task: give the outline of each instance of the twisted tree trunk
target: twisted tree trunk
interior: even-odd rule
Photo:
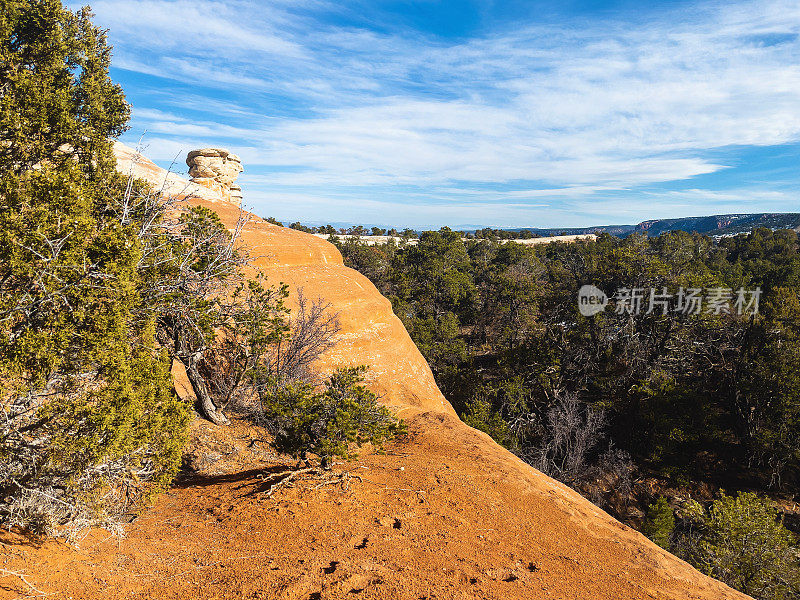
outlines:
[[[183,360],[188,379],[191,384],[197,398],[198,409],[201,415],[217,425],[226,425],[230,423],[229,419],[223,414],[222,410],[217,407],[212,400],[204,379],[199,371],[198,365],[203,355],[203,351],[197,351],[189,354],[187,359]]]

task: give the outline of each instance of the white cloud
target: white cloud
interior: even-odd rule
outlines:
[[[282,34],[276,26],[283,20],[279,11],[271,9],[269,4],[251,4],[240,2],[225,2],[209,0],[99,0],[92,3],[92,9],[101,23],[113,30],[113,35],[149,48],[169,49],[181,52],[195,52],[214,57],[221,52],[228,53],[233,50],[296,57],[303,56],[303,48]],[[241,18],[248,13],[259,12],[259,19],[254,21]]]
[[[229,144],[256,174],[269,167],[253,185],[304,188],[307,196],[364,187],[362,198],[413,185],[444,201],[449,197],[454,215],[462,208],[456,201],[477,186],[500,204],[514,187],[521,198],[577,198],[665,182],[681,181],[727,168],[724,160],[711,158],[709,150],[739,146],[770,146],[800,141],[800,5],[794,0],[761,0],[721,4],[701,4],[684,14],[675,13],[637,26],[606,21],[582,26],[530,26],[456,43],[429,38],[414,32],[378,33],[317,22],[295,4],[204,0],[102,0],[94,5],[100,24],[110,27],[119,67],[217,91],[213,101],[223,105],[216,123],[211,113],[199,121],[142,107],[135,112],[134,127],[155,133],[156,159],[184,144]],[[630,202],[603,205],[621,217]],[[181,97],[177,94],[166,101],[180,113]],[[239,110],[224,111],[223,92]],[[328,3],[314,2],[316,9],[332,9]],[[686,208],[673,197],[671,210]],[[275,197],[259,192],[262,202]]]
[[[205,139],[222,140],[236,139],[238,143],[252,134],[252,130],[228,125],[211,121],[195,121],[167,112],[157,109],[138,108],[133,107],[133,117],[137,123],[150,134],[155,134],[177,136],[199,140]]]

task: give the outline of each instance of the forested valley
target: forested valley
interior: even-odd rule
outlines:
[[[421,234],[418,244],[367,245],[353,237],[343,242],[331,235],[349,265],[366,275],[388,299],[433,369],[438,385],[463,419],[544,472],[577,489],[589,499],[695,565],[758,597],[779,598],[798,590],[785,576],[797,567],[789,529],[798,529],[795,499],[800,488],[800,301],[800,255],[795,231],[762,229],[717,241],[695,234],[675,232],[651,238],[637,234],[621,239],[603,233],[597,240],[529,246],[495,239],[465,240],[458,233],[445,228]],[[778,574],[771,585],[745,583],[744,568],[725,561],[723,549],[736,527],[752,528],[763,547],[786,549],[766,559]],[[612,295],[618,290],[640,290],[640,300],[610,306],[593,316],[583,316],[578,307],[578,290],[589,283]],[[688,290],[705,290],[727,299],[686,308]],[[749,292],[750,309],[742,311],[741,299]]]

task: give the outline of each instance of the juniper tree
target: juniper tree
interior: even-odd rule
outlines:
[[[237,246],[238,235],[247,220],[242,215],[233,233],[229,232],[216,213],[204,207],[184,207],[173,211],[161,226],[155,227],[147,246],[153,249],[143,270],[144,292],[147,310],[155,315],[158,339],[174,358],[182,362],[197,398],[199,411],[214,423],[223,424],[228,420],[215,403],[200,371],[202,363],[212,350],[218,331],[232,315],[232,305],[239,299],[228,299],[229,291],[243,285],[242,268],[247,262],[247,257]]]
[[[284,303],[289,293],[286,284],[279,287],[266,287],[258,279],[239,285],[230,295],[230,299],[221,303],[211,342],[199,358],[187,367],[187,373],[196,393],[206,395],[200,398],[205,416],[222,424],[228,419],[223,412],[230,403],[241,404],[257,393],[258,384],[254,376],[274,360],[275,348],[282,343],[286,343],[290,328],[288,317],[289,312]]]
[[[645,520],[642,527],[642,532],[647,536],[655,543],[666,550],[670,550],[671,538],[675,529],[676,521],[673,511],[665,497],[660,496],[657,501],[649,505],[645,516]]]
[[[684,511],[699,531],[696,535],[687,537],[682,546],[682,553],[686,559],[702,571],[759,600],[779,600],[795,598],[800,590],[800,557],[796,545],[796,538],[784,525],[771,501],[748,492],[743,492],[734,497],[723,494],[706,510],[696,502],[690,502]]]
[[[112,82],[108,75],[111,53],[104,32],[92,24],[89,9],[84,8],[74,13],[64,8],[59,0],[0,0],[0,172],[21,174],[44,162],[56,167],[78,164],[87,172],[107,170],[111,166],[110,140],[125,131],[129,116],[129,109],[120,86]]]
[[[168,358],[155,346],[155,319],[144,308],[141,268],[145,258],[146,211],[130,208],[131,187],[115,170],[110,139],[123,131],[130,114],[121,89],[108,78],[110,51],[103,32],[91,24],[88,9],[72,13],[53,0],[0,0],[0,382],[0,523],[22,525],[45,531],[65,522],[90,522],[126,509],[170,481],[179,465],[189,412],[172,394]]]
[[[278,450],[305,459],[308,452],[316,454],[321,458],[324,467],[328,460],[332,456],[349,457],[355,456],[351,444],[371,443],[377,446],[405,431],[405,423],[396,419],[388,408],[378,404],[376,395],[364,386],[365,366],[339,369],[329,376],[320,390],[305,382],[286,382],[280,385],[261,388],[260,396],[265,419],[275,431],[275,444]]]
[[[243,280],[248,258],[237,239],[248,218],[243,213],[231,232],[213,211],[184,204],[116,172],[110,139],[124,131],[129,112],[121,89],[108,78],[110,51],[103,32],[92,25],[88,9],[72,13],[55,0],[0,0],[0,305],[0,524],[27,526],[45,532],[67,523],[77,526],[110,519],[167,485],[179,466],[191,410],[175,396],[170,376],[171,359],[182,361],[199,400],[197,408],[214,423],[226,423],[224,408],[234,399],[264,388],[258,373],[280,380],[301,377],[330,342],[339,325],[325,303],[298,298],[298,315],[290,320],[283,302],[289,291]]]

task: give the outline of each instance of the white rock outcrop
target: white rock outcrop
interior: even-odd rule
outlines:
[[[219,148],[204,148],[189,152],[186,161],[189,168],[189,174],[193,183],[210,189],[220,194],[223,198],[239,206],[241,205],[242,197],[241,187],[234,183],[243,169],[240,158],[227,150]]]
[[[204,199],[210,202],[222,202],[223,199],[220,194],[213,191],[209,188],[195,184],[176,173],[169,172],[159,167],[149,159],[130,147],[116,140],[114,144],[114,152],[117,160],[118,170],[126,176],[132,176],[145,180],[151,184],[156,191],[165,196],[171,196],[179,198],[195,197]]]

